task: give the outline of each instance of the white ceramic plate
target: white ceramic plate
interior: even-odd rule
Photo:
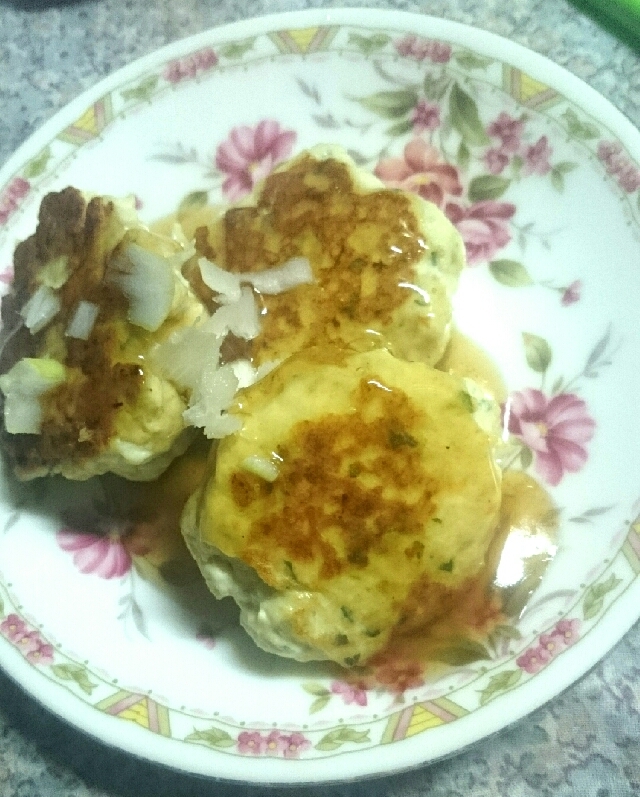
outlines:
[[[69,184],[104,194],[137,194],[146,221],[171,212],[183,200],[194,203],[237,197],[278,160],[318,142],[338,142],[386,179],[424,193],[443,207],[466,239],[470,263],[455,301],[458,324],[496,358],[514,398],[512,430],[522,445],[516,466],[529,468],[548,487],[561,511],[560,550],[521,620],[487,641],[483,655],[425,683],[412,672],[386,673],[387,689],[363,689],[316,665],[297,665],[260,653],[220,608],[217,628],[205,624],[206,604],[161,582],[130,538],[62,535],[52,504],[69,499],[59,481],[16,498],[5,478],[0,517],[0,663],[28,692],[54,711],[105,742],[179,769],[240,781],[297,782],[355,778],[400,770],[453,752],[531,711],[579,677],[630,627],[640,614],[640,452],[636,407],[640,381],[640,333],[636,318],[640,288],[640,135],[616,110],[584,84],[540,56],[490,34],[439,20],[387,11],[309,11],[239,23],[178,42],[118,72],[63,110],[20,149],[0,174],[0,278],[7,284],[14,245],[33,230],[42,195]]]

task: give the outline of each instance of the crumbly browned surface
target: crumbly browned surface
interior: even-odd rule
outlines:
[[[500,503],[500,475],[493,461],[493,448],[499,435],[497,405],[489,432],[480,427],[463,380],[422,364],[398,360],[382,349],[361,353],[321,346],[294,355],[239,397],[237,411],[244,428],[220,443],[215,467],[201,486],[196,511],[187,515],[183,531],[199,554],[198,560],[216,595],[232,594],[244,611],[243,622],[261,647],[302,660],[327,658],[348,666],[365,660],[384,647],[387,636],[413,606],[412,590],[429,583],[442,584],[441,603],[452,600],[482,572],[497,523]],[[271,482],[250,464],[253,457],[273,463],[276,473]],[[258,579],[253,581],[241,570],[230,588],[227,569],[237,561]]]
[[[370,554],[384,552],[390,529],[406,537],[406,559],[421,559],[425,548],[418,541],[435,508],[431,495],[443,486],[421,467],[422,454],[417,440],[408,432],[425,424],[426,418],[399,389],[388,394],[377,386],[374,376],[369,379],[363,376],[353,396],[353,410],[346,415],[331,413],[313,421],[302,421],[294,426],[287,441],[277,452],[282,461],[278,481],[282,495],[276,513],[265,513],[255,521],[245,542],[242,559],[253,566],[263,578],[269,578],[269,568],[263,573],[262,562],[270,556],[264,547],[277,546],[288,561],[318,564],[320,579],[329,579],[350,568],[363,569],[369,564]],[[255,501],[254,491],[270,490],[274,485],[246,472],[236,471],[231,480],[233,499],[240,510]],[[383,402],[385,413],[379,414]]]
[[[257,360],[277,359],[321,340],[341,340],[362,336],[367,328],[378,330],[391,323],[393,312],[407,301],[406,284],[415,281],[413,267],[425,254],[427,247],[408,195],[387,189],[364,190],[356,186],[349,165],[334,158],[318,159],[306,153],[267,177],[254,205],[228,209],[219,230],[202,228],[195,233],[198,252],[234,272],[253,272],[280,265],[292,257],[301,256],[309,258],[316,284],[299,286],[295,292],[261,298],[265,312],[261,317],[262,332],[253,344]]]
[[[2,448],[18,474],[25,476],[47,470],[60,461],[72,459],[80,462],[96,455],[106,446],[113,432],[115,416],[124,403],[133,403],[142,383],[142,371],[138,364],[117,362],[117,331],[112,323],[115,317],[126,315],[127,303],[119,289],[105,281],[105,270],[112,251],[105,249],[105,230],[115,209],[111,201],[95,198],[87,203],[79,191],[70,187],[60,192],[49,194],[42,200],[36,232],[16,247],[14,258],[14,281],[12,290],[2,301],[3,327],[11,337],[2,349],[1,371],[5,372],[23,356],[40,357],[53,352],[70,369],[69,379],[52,390],[41,400],[43,411],[41,434],[34,435],[2,433]],[[34,335],[22,326],[19,311],[38,286],[37,273],[47,264],[62,256],[67,257],[70,276],[59,291],[62,304],[61,311],[47,328]],[[65,337],[64,331],[80,299],[94,303],[100,308],[98,317],[87,341]],[[16,335],[10,335],[19,326]]]

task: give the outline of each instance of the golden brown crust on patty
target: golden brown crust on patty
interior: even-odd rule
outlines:
[[[328,658],[346,665],[362,662],[384,646],[393,628],[401,621],[414,585],[441,584],[447,596],[464,589],[482,570],[497,521],[500,502],[500,474],[492,458],[499,436],[497,404],[470,396],[471,383],[420,364],[398,360],[383,350],[360,353],[321,347],[301,351],[239,397],[237,412],[244,422],[242,430],[220,442],[215,469],[205,479],[184,520],[183,531],[213,592],[218,596],[233,595],[242,608],[241,621],[263,648],[303,660]],[[255,457],[276,467],[271,479],[251,464]],[[479,424],[479,413],[489,413],[488,431]]]
[[[230,209],[208,228],[198,228],[195,245],[199,253],[234,273],[256,272],[280,265],[297,256],[309,259],[315,283],[298,286],[294,291],[260,297],[263,308],[261,333],[252,344],[256,362],[281,359],[312,344],[324,341],[366,348],[384,345],[402,358],[437,362],[448,339],[451,311],[447,290],[434,264],[443,253],[453,282],[463,263],[463,252],[455,231],[437,209],[415,196],[387,188],[357,167],[342,151],[330,148],[326,151],[309,151],[280,166],[268,176],[250,197]],[[444,228],[443,245],[434,234],[434,227]],[[199,274],[188,275],[198,291]]]
[[[80,461],[94,456],[106,446],[114,431],[115,418],[123,403],[133,403],[142,383],[142,372],[139,365],[117,362],[118,338],[113,318],[126,315],[127,303],[119,288],[105,281],[105,273],[112,250],[104,233],[115,211],[113,202],[96,197],[87,202],[77,189],[69,187],[60,192],[49,194],[42,200],[36,232],[16,247],[14,258],[14,281],[11,293],[3,298],[3,318],[15,324],[21,321],[18,311],[39,286],[38,276],[46,265],[59,258],[65,258],[69,276],[59,290],[61,310],[49,327],[32,336],[27,329],[20,329],[20,345],[13,341],[3,349],[2,371],[6,371],[23,356],[44,357],[54,337],[55,345],[69,370],[69,378],[49,392],[41,401],[43,413],[40,435],[2,433],[2,446],[14,468],[20,473],[46,470],[61,460],[70,458]],[[65,338],[64,331],[80,299],[98,305],[99,313],[88,340]]]
[[[19,478],[29,478],[59,472],[71,479],[83,479],[109,471],[137,480],[154,479],[185,446],[190,434],[182,416],[188,401],[184,388],[163,375],[149,355],[153,346],[181,327],[190,325],[206,312],[179,272],[180,263],[190,256],[187,239],[153,234],[137,219],[131,199],[122,200],[105,197],[85,198],[77,189],[68,188],[43,198],[36,232],[17,246],[15,253],[15,279],[10,294],[3,299],[2,314],[8,332],[3,353],[1,371],[6,374],[23,358],[34,358],[34,365],[52,360],[63,365],[63,377],[36,397],[40,415],[32,434],[2,432],[3,450]],[[145,314],[157,304],[153,284],[145,295],[149,268],[162,275],[160,300],[166,302],[167,313],[146,325],[149,315],[135,315],[146,300]],[[36,295],[36,303],[43,295],[53,308],[40,322],[36,312],[26,329],[20,311],[28,318],[34,307],[23,309],[27,300]],[[10,391],[15,406],[22,384],[5,380],[3,392]]]
[[[260,566],[262,558],[268,558],[268,549],[276,545],[288,561],[318,564],[320,580],[331,578],[350,568],[363,569],[368,565],[370,554],[384,551],[386,535],[391,531],[407,537],[406,558],[421,558],[424,547],[416,544],[435,508],[431,496],[439,486],[421,467],[422,457],[417,440],[408,432],[426,423],[426,418],[401,390],[396,389],[389,394],[376,385],[376,375],[370,377],[363,376],[353,394],[352,411],[347,414],[328,414],[323,418],[299,422],[290,431],[285,445],[280,446],[277,453],[283,460],[278,478],[271,489],[286,484],[276,514],[265,513],[253,524],[241,555],[243,561],[256,569],[263,579],[269,580],[271,570]],[[235,473],[261,486],[266,483],[260,477]]]

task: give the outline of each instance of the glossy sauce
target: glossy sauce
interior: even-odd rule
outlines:
[[[491,632],[496,626],[512,623],[521,615],[556,551],[557,514],[547,493],[532,477],[520,472],[506,472],[503,479],[503,494],[500,521],[483,571],[459,589],[450,590],[442,585],[425,581],[416,585],[406,605],[406,621],[397,626],[386,648],[369,661],[374,677],[380,669],[412,665],[416,671],[432,670],[443,664],[462,665],[479,658]]]
[[[492,584],[492,591],[500,597],[504,614],[510,617],[517,617],[524,608],[529,597],[541,579],[546,566],[555,554],[558,519],[556,510],[549,494],[532,476],[520,471],[505,470],[503,474],[501,518],[487,563],[486,579]],[[503,404],[509,394],[502,374],[494,361],[478,344],[455,329],[446,351],[437,368],[459,376],[471,378],[491,394],[498,403]]]
[[[277,295],[258,295],[261,311],[261,332],[252,343],[252,358],[256,364],[284,358],[319,341],[364,350],[384,346],[402,359],[424,361],[433,365],[442,353],[451,314],[448,282],[455,280],[464,260],[457,235],[445,215],[412,195],[365,183],[358,171],[336,158],[317,159],[306,153],[267,177],[258,194],[227,210],[187,209],[153,228],[166,234],[177,219],[194,237],[197,253],[233,273],[247,273],[280,266],[295,256],[309,260],[315,281]],[[183,271],[200,298],[214,310],[216,298],[202,282],[196,258]]]
[[[445,664],[462,665],[482,657],[482,651],[493,628],[516,621],[523,612],[557,550],[558,513],[547,491],[532,477],[524,472],[507,470],[503,474],[500,519],[482,571],[477,578],[469,579],[464,589],[452,591],[426,580],[414,588],[406,606],[406,620],[395,629],[388,646],[370,661],[372,683],[378,683],[393,674],[411,671],[416,675],[427,669],[431,671]],[[486,352],[458,331],[454,331],[448,348],[437,367],[459,376],[472,378],[502,403],[507,395],[506,385],[498,368]],[[404,685],[389,681],[388,686],[392,688]]]
[[[387,292],[380,280],[389,279],[384,270],[362,259],[353,248],[360,245],[344,226],[347,220],[358,216],[358,203],[353,202],[354,189],[343,168],[323,166],[270,177],[256,205],[221,214],[216,208],[178,214],[177,219],[196,237],[199,253],[234,271],[249,271],[280,264],[292,255],[306,254],[311,261],[318,259],[316,233],[324,234],[320,256],[340,261],[339,280],[331,279],[331,269],[325,266],[315,271],[327,316],[318,308],[316,286],[298,289],[303,296],[306,290],[311,298],[297,307],[288,293],[280,297],[263,297],[263,333],[252,356],[256,362],[286,353],[278,342],[303,335],[293,348],[302,348],[311,341],[336,341],[330,327],[354,321],[370,335],[367,347],[387,345],[394,350],[380,322],[405,300],[413,275],[402,271],[418,258],[424,245],[416,228],[407,227],[408,208],[381,206],[388,218],[398,218],[397,241],[386,240],[381,246],[397,258]],[[469,662],[474,643],[481,645],[494,626],[518,618],[556,550],[557,514],[547,493],[532,477],[519,472],[503,473],[501,516],[482,571],[456,589],[425,579],[414,586],[404,603],[403,618],[396,628],[387,649],[369,661],[375,673],[401,662],[420,671],[438,661],[456,664]],[[497,366],[478,345],[455,330],[437,369],[474,380],[501,404],[507,397],[507,388]],[[314,219],[332,217],[337,212],[336,225],[308,233]],[[244,485],[235,484],[237,502],[251,501]],[[282,243],[298,235],[297,245],[289,251]],[[155,229],[165,233],[171,228],[172,218]],[[328,196],[340,198],[335,208],[326,204]],[[338,237],[325,237],[332,228]],[[298,534],[295,544],[304,544]]]
[[[457,329],[453,329],[451,337],[443,356],[434,367],[457,376],[470,378],[491,394],[498,403],[502,404],[507,399],[507,388],[502,375],[497,365],[485,351],[476,343]]]
[[[515,621],[526,605],[555,552],[557,514],[548,494],[532,477],[520,472],[506,472],[503,477],[500,518],[485,558],[486,564],[478,574],[453,587],[425,576],[416,582],[404,600],[401,620],[396,627],[388,646],[370,659],[371,678],[409,666],[420,672],[437,668],[439,663],[458,664],[467,663],[481,651],[493,627]],[[300,475],[300,489],[313,485],[312,495],[286,492],[293,508],[301,517],[289,517],[284,526],[294,533],[278,541],[278,546],[293,546],[285,556],[301,565],[307,553],[315,565],[323,563],[326,579],[339,576],[339,565],[322,547],[323,539],[299,533],[314,495],[326,498],[333,495],[330,489],[316,485],[314,474],[305,475],[304,445],[310,446],[307,460],[311,461],[320,442],[315,426],[298,430],[303,434],[302,459],[291,461],[287,451],[278,451],[279,468],[284,463]],[[457,336],[457,357],[448,357],[444,362],[460,376],[468,376],[472,367],[475,378],[483,377],[486,386],[492,381],[495,389],[503,389],[497,370],[489,357],[479,358],[474,343],[466,347],[464,338]],[[333,525],[355,531],[355,536],[347,535],[344,542],[355,568],[364,565],[371,548],[365,547],[357,532],[363,517],[369,517],[374,508],[353,504],[353,517],[349,517],[349,498],[332,521]],[[251,505],[261,497],[247,488],[257,485],[268,488],[268,483],[256,478],[246,478],[247,484],[235,484],[234,499],[243,512],[252,513]],[[346,422],[329,415],[321,429],[328,439],[339,441]],[[192,485],[184,481],[181,488],[167,490],[178,502],[185,502]],[[409,443],[402,445],[400,440],[389,463],[396,461],[399,452],[411,456],[416,451]],[[264,524],[253,532],[273,539],[272,527],[265,517]],[[356,484],[355,471],[347,468],[343,481],[350,489]],[[416,435],[415,419],[404,418],[402,426]],[[243,559],[256,567],[261,556],[245,555]],[[389,466],[376,463],[374,473],[388,472]],[[357,439],[356,419],[352,418],[350,429]],[[351,458],[357,467],[359,450],[353,449]],[[331,473],[346,463],[339,456]],[[402,421],[401,407],[395,407],[395,415]],[[164,523],[164,531],[170,537],[174,532]],[[367,546],[375,545],[375,539],[366,537]],[[281,517],[272,521],[282,530]],[[168,474],[163,478],[164,486],[173,478]],[[351,493],[341,488],[334,496]],[[403,489],[409,489],[413,484],[410,478]],[[381,443],[388,442],[388,429]],[[200,472],[204,472],[204,461],[200,461]],[[249,548],[256,542],[248,537]],[[334,420],[339,425],[334,429],[330,426]],[[180,511],[174,511],[176,524]],[[415,464],[406,471],[417,471]]]

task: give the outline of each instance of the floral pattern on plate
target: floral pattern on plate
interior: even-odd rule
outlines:
[[[135,193],[150,215],[161,215],[184,201],[197,204],[239,198],[282,159],[323,139],[343,143],[358,163],[387,183],[416,191],[440,206],[462,233],[470,265],[460,292],[470,308],[476,290],[501,313],[514,346],[502,356],[502,331],[485,345],[504,367],[509,382],[514,465],[537,470],[564,512],[562,534],[576,570],[571,578],[552,572],[519,623],[498,627],[484,645],[461,647],[448,673],[431,681],[418,672],[390,668],[375,684],[309,667],[270,684],[277,697],[262,710],[268,696],[247,655],[229,666],[234,637],[226,621],[215,627],[196,617],[190,626],[178,612],[157,623],[155,611],[180,604],[157,561],[146,571],[155,545],[142,552],[128,531],[33,523],[35,503],[5,498],[0,581],[0,654],[8,669],[33,668],[52,689],[69,688],[69,715],[77,703],[183,745],[226,756],[189,760],[193,770],[255,780],[248,762],[324,761],[349,750],[350,772],[377,773],[387,745],[428,732],[435,741],[414,755],[414,764],[455,749],[455,741],[435,742],[452,722],[476,723],[475,739],[509,719],[491,708],[493,700],[510,692],[517,706],[518,689],[541,683],[539,702],[568,681],[560,670],[581,674],[575,651],[588,662],[601,651],[598,634],[637,587],[640,570],[640,508],[630,486],[612,496],[602,490],[602,436],[612,433],[611,409],[598,386],[620,384],[622,363],[629,358],[632,330],[613,314],[613,299],[599,314],[607,333],[591,328],[577,338],[594,306],[592,297],[607,284],[599,271],[551,257],[566,246],[572,232],[549,224],[560,202],[582,202],[584,181],[591,181],[624,221],[627,252],[640,241],[640,174],[636,160],[619,136],[617,118],[590,111],[588,103],[543,83],[522,67],[523,56],[501,46],[493,57],[485,54],[496,42],[473,51],[454,25],[447,36],[422,35],[397,25],[376,29],[360,23],[259,29],[251,26],[241,36],[217,34],[130,69],[72,115],[60,116],[55,132],[9,166],[0,185],[0,281],[9,282],[12,242],[30,232],[42,193],[82,174],[95,174],[94,191]],[[89,628],[66,628],[37,596],[22,573],[31,566],[21,538],[43,545],[43,586],[67,579],[77,594],[99,596],[106,641],[100,648]],[[197,675],[209,670],[229,685],[215,711],[180,682],[174,691],[154,672],[135,666],[121,673],[112,652],[125,639],[134,659],[144,647],[187,655]],[[118,129],[143,151],[118,185],[97,164],[108,155]],[[220,85],[216,113],[190,130],[167,123],[169,142],[155,134],[168,101],[184,105],[196,118]],[[275,72],[297,96],[295,108],[260,98],[254,86]],[[121,635],[126,583],[146,572],[136,585],[136,621]],[[137,182],[138,172],[172,187],[164,205],[154,189]],[[243,91],[254,99],[245,103],[226,102]],[[317,769],[311,777],[334,777],[333,769]],[[355,70],[359,79],[326,80]],[[275,780],[287,780],[286,769],[278,769]],[[585,489],[594,503],[584,510]],[[535,195],[554,210],[532,203]],[[162,755],[148,742],[149,757]],[[582,551],[587,538],[594,552]]]

